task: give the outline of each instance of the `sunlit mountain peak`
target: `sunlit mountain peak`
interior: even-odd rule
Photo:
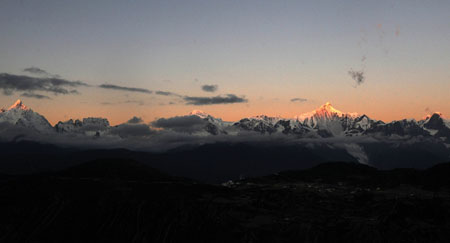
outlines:
[[[307,118],[315,117],[318,118],[322,118],[341,117],[348,116],[353,118],[358,116],[358,114],[356,113],[345,113],[333,107],[330,102],[327,102],[321,106],[317,109],[313,111],[302,114],[298,116],[296,116],[296,119],[300,120],[304,120]]]
[[[23,104],[23,102],[19,99],[7,110],[18,109],[25,110],[29,110],[29,108]]]
[[[204,112],[200,110],[194,110],[190,112],[189,115],[193,115],[203,118],[208,118],[206,117],[211,116],[205,112]]]

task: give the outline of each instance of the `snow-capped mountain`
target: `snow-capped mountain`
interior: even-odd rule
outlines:
[[[350,136],[359,134],[363,132],[378,122],[371,119],[365,115],[360,116],[356,113],[345,113],[340,111],[336,109],[328,102],[314,111],[302,114],[295,117],[298,122],[304,126],[308,128],[317,132],[320,136],[325,137],[345,135],[350,135]]]
[[[442,139],[443,140],[447,140],[445,141],[450,142],[450,121],[444,119],[441,113],[437,112],[433,114],[428,116],[423,120],[419,122],[419,125],[431,135]]]
[[[202,111],[198,110],[194,110],[188,114],[190,115],[188,116],[196,116],[200,118],[205,121],[205,123],[204,130],[208,133],[214,135],[223,134],[227,134],[226,129],[230,124],[229,122],[225,122],[221,119],[220,118],[216,118]]]
[[[214,117],[204,112],[197,110],[191,112],[186,116],[194,116],[200,118],[204,123],[198,124],[195,133],[201,135],[235,135],[243,131],[250,131],[265,134],[285,134],[300,138],[309,137],[307,138],[362,136],[404,136],[413,137],[417,136],[428,137],[433,137],[450,144],[450,122],[439,113],[435,113],[419,121],[412,119],[406,119],[387,123],[369,118],[368,116],[342,112],[335,108],[328,102],[315,110],[299,115],[291,119],[261,115],[242,119],[236,122],[226,122],[219,118]],[[56,132],[60,134],[74,134],[92,136],[108,135],[112,128],[106,118],[85,118],[81,120],[70,120],[63,122],[58,122],[54,127],[41,115],[33,111],[19,100],[8,109],[2,109],[0,113],[0,122],[7,122],[14,125],[25,127],[41,132]]]
[[[92,135],[99,136],[111,128],[108,120],[104,118],[98,118],[88,117],[90,118],[85,118],[81,121],[77,119],[77,120],[70,119],[70,120],[63,122],[58,122],[55,126],[55,130],[59,133],[82,133],[88,135]]]
[[[277,122],[281,120],[281,118],[277,117],[271,117],[264,115],[258,115],[260,116],[256,116],[248,118],[241,119],[241,120],[233,124],[234,129],[235,128],[240,129],[248,131],[253,131],[262,133],[266,133],[270,134],[275,132],[278,130],[275,126]]]
[[[316,110],[296,116],[292,119],[286,119],[278,117],[271,117],[263,115],[242,119],[238,122],[234,123],[233,126],[244,130],[270,134],[273,133],[280,132],[286,134],[293,134],[301,136],[320,137],[343,136],[352,136],[359,135],[371,128],[378,125],[383,124],[383,122],[371,119],[365,115],[360,116],[356,113],[345,113],[336,109],[328,102]]]
[[[54,131],[51,125],[44,116],[40,115],[39,113],[35,112],[23,104],[23,103],[19,98],[12,106],[7,109],[3,109],[0,113],[0,122],[6,122],[15,125],[31,129],[43,133],[48,133]]]

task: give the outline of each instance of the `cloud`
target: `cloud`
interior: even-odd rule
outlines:
[[[365,79],[364,75],[364,71],[358,71],[351,70],[347,72],[349,73],[348,74],[352,77],[352,79],[356,81],[356,84],[357,86],[362,84],[363,83]]]
[[[200,131],[204,128],[207,123],[208,122],[199,117],[194,115],[190,115],[192,116],[178,116],[170,118],[161,118],[152,122],[151,125],[157,128],[169,129],[178,132],[192,133],[193,132]]]
[[[113,85],[107,84],[104,84],[97,86],[104,89],[120,90],[121,91],[137,92],[151,94],[153,93],[153,91],[146,89],[140,88],[128,87]]]
[[[138,124],[143,122],[143,119],[139,117],[133,116],[135,117],[133,117],[129,120],[126,122],[129,124]]]
[[[304,98],[293,98],[289,101],[294,102],[301,102],[299,103],[305,102],[308,100]]]
[[[131,87],[120,86],[109,84],[103,84],[98,86],[98,87],[105,89],[117,90],[122,91],[136,92],[149,94],[153,94],[165,96],[174,96],[181,97],[181,96],[175,93],[170,92],[166,91],[153,91],[148,89]]]
[[[218,90],[218,85],[203,85],[202,88],[203,91],[208,92],[214,92]]]
[[[29,98],[44,99],[51,99],[50,97],[43,95],[33,93],[25,92],[26,93],[22,93],[21,96],[27,97]]]
[[[175,96],[180,97],[180,95],[178,95],[178,94],[166,91],[155,91],[155,94],[165,96]]]
[[[123,102],[119,102],[119,103],[130,104],[136,104],[140,106],[143,106],[145,103],[143,101],[139,100],[127,100]]]
[[[74,89],[69,90],[68,88],[75,88],[89,85],[83,82],[79,81],[69,81],[64,79],[53,77],[33,77],[22,75],[16,75],[5,73],[0,73],[0,87],[5,95],[11,95],[17,91],[22,91],[32,93],[36,91],[40,91],[52,93],[56,95],[61,94],[65,95],[68,94],[76,94],[79,92]]]
[[[31,67],[23,69],[23,72],[27,72],[33,74],[42,75],[46,75],[51,76],[51,74],[44,70],[37,67]]]
[[[241,103],[245,103],[249,101],[243,97],[239,97],[233,94],[228,94],[225,96],[203,97],[195,97],[187,96],[183,97],[184,101],[189,105],[205,105],[224,104]]]

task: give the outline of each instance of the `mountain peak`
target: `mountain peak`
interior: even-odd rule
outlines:
[[[194,110],[192,111],[188,114],[192,116],[193,115],[197,116],[201,118],[208,118],[206,117],[211,116],[205,112],[204,112],[200,110]]]
[[[330,102],[326,102],[326,103],[316,110],[317,113],[322,112],[335,113],[342,114],[342,112],[336,109],[332,106]]]
[[[435,112],[432,114],[430,114],[424,117],[424,120],[427,120],[434,116],[435,117],[441,117],[442,119],[443,115],[441,112]]]
[[[296,117],[299,120],[303,120],[307,118],[313,117],[328,118],[336,116],[339,117],[348,116],[352,117],[356,117],[359,115],[356,113],[345,113],[338,110],[333,107],[330,102],[327,102],[321,106],[317,109],[311,112],[305,113]]]
[[[25,110],[29,110],[29,108],[23,104],[23,102],[19,99],[7,110],[18,109]]]

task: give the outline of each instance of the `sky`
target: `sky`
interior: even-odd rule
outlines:
[[[201,110],[229,121],[262,114],[289,118],[315,109],[326,102],[331,102],[335,108],[348,112],[356,112],[385,121],[407,118],[420,119],[431,112],[438,111],[450,117],[450,1],[402,1],[272,1],[264,0],[190,1],[131,1],[1,0],[0,21],[0,106],[7,107],[20,98],[28,106],[43,115],[53,124],[61,120],[93,116],[108,118],[111,124],[119,124],[135,116],[142,117],[147,123],[157,118],[185,115],[194,110]]]

